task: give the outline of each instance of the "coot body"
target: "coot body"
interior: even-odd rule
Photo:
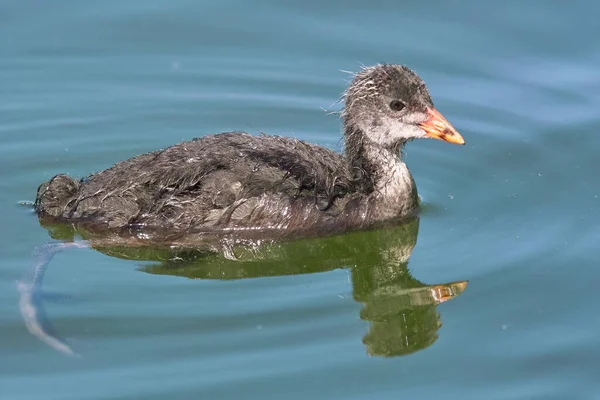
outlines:
[[[183,234],[193,232],[233,232],[270,231],[274,237],[284,232],[344,231],[414,214],[418,208],[417,190],[409,170],[400,157],[405,143],[416,138],[435,138],[464,145],[462,137],[436,110],[424,82],[406,66],[385,64],[366,68],[355,75],[344,96],[345,106],[342,115],[345,152],[339,153],[320,146],[291,138],[233,132],[209,135],[119,162],[112,167],[79,180],[61,174],[40,185],[34,207],[41,220],[85,225],[92,232],[166,232]]]

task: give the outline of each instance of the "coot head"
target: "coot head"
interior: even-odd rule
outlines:
[[[457,144],[464,144],[463,138],[435,108],[430,95],[424,82],[413,70],[401,65],[384,64],[366,68],[355,75],[345,94],[345,107],[343,115],[344,127],[347,145],[357,141],[366,142],[396,151],[407,141],[418,138],[434,138]]]

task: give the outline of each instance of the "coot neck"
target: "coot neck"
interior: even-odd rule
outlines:
[[[387,207],[397,208],[399,206],[403,208],[416,208],[418,201],[416,189],[412,176],[406,165],[401,159],[400,155],[405,143],[401,140],[392,146],[384,146],[374,142],[358,127],[354,125],[346,125],[344,134],[345,138],[345,155],[355,183],[358,190],[382,203]]]

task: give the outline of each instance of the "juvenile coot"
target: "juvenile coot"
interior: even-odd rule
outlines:
[[[273,231],[274,236],[284,232],[336,231],[364,227],[380,222],[414,214],[418,207],[418,198],[414,180],[400,157],[404,144],[415,138],[435,138],[458,144],[465,144],[463,138],[435,108],[425,84],[416,73],[404,66],[386,64],[365,68],[355,75],[344,95],[345,105],[342,115],[345,150],[342,154],[320,146],[291,138],[264,135],[256,136],[241,132],[230,132],[206,136],[119,162],[112,167],[79,180],[61,174],[40,185],[34,207],[41,220],[85,225],[87,231],[100,232],[164,231],[183,234],[191,232],[224,232]]]

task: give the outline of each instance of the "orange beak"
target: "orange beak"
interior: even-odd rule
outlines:
[[[434,108],[428,108],[427,112],[428,116],[427,120],[418,125],[427,133],[425,137],[437,139],[449,142],[451,143],[464,145],[465,143],[464,139],[446,119]]]

